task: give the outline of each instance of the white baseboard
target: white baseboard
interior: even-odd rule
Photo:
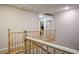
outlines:
[[[0,49],[0,54],[4,54],[8,52],[8,48],[2,48],[4,49]]]
[[[2,48],[4,49],[0,49],[0,54],[3,54],[8,53],[8,48]],[[19,47],[21,47],[22,44],[18,44],[20,45],[16,45]]]

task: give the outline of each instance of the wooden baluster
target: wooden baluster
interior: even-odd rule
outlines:
[[[21,52],[22,50],[22,33],[20,33],[20,44],[21,42],[20,46]]]
[[[38,45],[39,53],[40,55],[40,49],[41,49]]]
[[[64,50],[62,54],[65,54]]]
[[[34,55],[34,43],[32,41],[33,47],[32,45],[33,53]]]
[[[34,53],[34,43],[32,41],[32,47],[31,45],[32,53],[33,55]]]
[[[27,51],[27,38],[26,40],[27,35],[27,31],[24,31],[24,52],[26,55]]]
[[[36,46],[36,54],[38,54],[38,46]]]
[[[24,53],[26,54],[27,53],[26,42],[27,42],[25,36],[26,38],[26,31],[24,31]]]
[[[31,41],[29,41],[29,54],[31,54]]]
[[[10,49],[12,55],[12,35],[10,33],[11,38],[10,39]]]
[[[35,55],[36,53],[36,48],[37,48],[35,44]]]
[[[19,50],[18,45],[18,37],[16,36],[18,36],[16,32],[14,38],[15,36],[15,53]]]
[[[20,41],[19,45],[21,45],[19,47],[21,52],[22,49],[21,48],[22,46],[22,45],[21,41],[22,43],[21,39],[22,41],[21,37],[21,33],[19,33],[19,37]]]
[[[48,45],[47,47],[47,51],[49,51]]]
[[[20,35],[21,34],[17,33],[18,35],[18,46],[20,52]]]
[[[30,54],[32,54],[32,41],[30,41]]]
[[[42,49],[43,50],[43,54],[45,54],[45,51]],[[42,48],[43,48],[45,49],[44,45]]]
[[[23,41],[22,36],[23,34],[21,32],[21,50],[23,50]]]
[[[54,53],[54,55],[56,51],[55,48],[53,49]]]
[[[56,38],[56,30],[54,30],[54,41]]]
[[[19,51],[18,45],[19,46],[18,42],[19,42],[18,38],[18,34],[16,32],[16,52]]]
[[[10,40],[10,29],[8,29],[8,53],[11,53],[11,48],[10,50],[11,45]]]
[[[40,52],[41,55],[42,50],[39,46]],[[40,46],[42,47],[41,44]]]
[[[21,47],[20,45],[21,52],[23,49],[23,37],[22,39],[23,33],[20,33],[20,37],[21,41],[20,39]]]
[[[17,51],[17,40],[16,36],[17,38],[16,34],[17,33],[14,34],[15,40],[14,38],[15,42],[15,47],[14,48],[16,53]]]
[[[10,39],[10,43],[11,53],[13,53],[13,34],[10,34],[11,38]]]
[[[22,51],[22,34],[20,32],[20,51]]]
[[[24,32],[22,35],[22,51],[24,48],[24,44],[23,46],[24,43],[24,39],[23,41]]]
[[[37,45],[36,52],[38,55],[39,53],[39,47]]]
[[[41,40],[43,40],[43,34],[40,35]],[[39,53],[41,49],[41,53],[43,53],[43,51],[40,47],[39,49]],[[42,43],[41,46],[42,48]]]
[[[19,49],[18,51],[20,51],[20,37],[18,36],[21,34],[17,33],[18,38],[17,36],[18,44],[17,48]]]
[[[32,51],[34,55],[35,52],[35,45],[32,41]],[[33,32],[28,32],[30,33],[30,37],[33,37]]]
[[[40,47],[38,47],[39,51],[39,55],[40,53]]]
[[[13,52],[16,52],[16,47],[15,49],[16,45],[16,38],[14,33],[12,34],[13,46]]]
[[[17,52],[15,50],[15,43],[16,45],[15,40],[15,35],[16,34],[12,33],[12,37],[13,43],[13,52]]]
[[[45,52],[42,48],[42,54],[46,53]],[[45,46],[43,44],[42,47],[43,48],[45,49]]]
[[[41,53],[42,55],[43,51],[41,48]],[[41,46],[42,47],[43,47],[42,43]]]

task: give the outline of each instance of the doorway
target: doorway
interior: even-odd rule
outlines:
[[[44,21],[40,21],[40,36],[44,35]]]

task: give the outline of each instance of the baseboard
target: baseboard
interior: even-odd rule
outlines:
[[[8,48],[2,48],[4,49],[0,49],[0,54],[4,54],[8,53]]]

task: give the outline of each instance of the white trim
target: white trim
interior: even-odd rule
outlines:
[[[8,48],[2,48],[4,49],[0,49],[0,51],[8,50]]]
[[[51,43],[41,40],[36,39],[31,37],[26,37],[26,39],[31,40],[31,41],[39,43],[47,46],[61,50],[68,53],[79,54],[79,51],[74,49],[72,49],[59,45]]]
[[[8,52],[8,48],[2,48],[4,49],[0,49],[0,54],[6,54],[4,53]]]

